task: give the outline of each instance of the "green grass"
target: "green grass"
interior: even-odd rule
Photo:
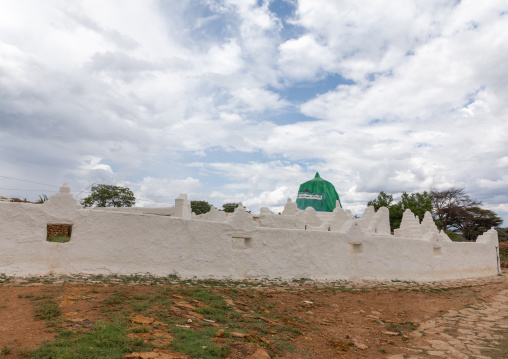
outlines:
[[[296,346],[293,344],[285,341],[277,340],[274,343],[276,349],[278,353],[288,352],[292,353],[296,351]]]
[[[1,352],[2,354],[7,356],[7,355],[11,354],[11,353],[13,349],[13,348],[5,346],[1,349]]]
[[[144,326],[135,327],[129,330],[129,333],[148,333],[150,332],[150,328],[146,326],[142,325]]]
[[[445,231],[445,232],[452,241],[457,242],[463,242],[467,240],[463,237],[463,236],[452,231]]]
[[[3,283],[9,283],[11,281],[11,277],[9,277],[2,273],[1,275],[0,273],[0,284]]]
[[[229,346],[218,347],[211,339],[215,336],[217,329],[212,327],[196,331],[178,328],[172,330],[175,336],[174,340],[171,342],[170,346],[173,350],[187,354],[197,358],[210,359],[221,358],[229,354],[230,350]]]
[[[508,262],[508,252],[505,251],[500,249],[499,254],[500,256],[500,260],[504,262]]]
[[[418,324],[414,324],[413,322],[406,321],[408,322],[401,322],[397,324],[395,323],[391,323],[385,327],[386,329],[391,331],[395,331],[402,335],[405,333],[413,331],[417,329],[418,328]]]
[[[53,242],[64,243],[69,242],[71,238],[70,237],[62,236],[58,236],[54,237],[47,237],[47,241],[49,242]]]
[[[163,346],[196,358],[223,358],[231,352],[229,345],[234,341],[253,341],[266,348],[272,356],[297,350],[290,341],[301,334],[300,329],[307,328],[308,324],[296,317],[283,320],[284,313],[277,312],[277,302],[269,299],[270,295],[260,294],[252,289],[212,288],[195,284],[188,286],[162,286],[146,287],[142,292],[123,287],[112,288],[113,291],[98,302],[97,312],[103,318],[91,329],[79,329],[76,333],[68,330],[62,317],[59,302],[65,286],[51,286],[43,288],[37,293],[28,293],[17,297],[30,300],[33,304],[35,317],[45,320],[48,332],[57,333],[54,340],[45,342],[37,349],[29,352],[24,356],[31,358],[60,358],[64,359],[97,358],[121,358],[124,354],[144,350],[149,351],[156,347],[149,342],[155,339],[157,335],[152,325],[138,325],[131,323],[130,319],[134,313],[153,318],[163,323],[159,328],[164,328],[175,338]],[[176,327],[177,324],[187,324],[188,315],[170,310],[175,301],[184,301],[193,305],[196,309],[186,309],[183,313],[190,311],[202,314],[205,318],[216,322],[211,323],[194,317],[190,329]],[[217,343],[212,340],[219,329],[225,329],[226,344]],[[108,276],[108,286],[120,285],[124,282],[123,277]],[[249,339],[233,338],[228,334],[233,331],[253,334]],[[227,304],[225,298],[233,298],[245,312],[236,311],[234,307]],[[147,333],[146,342],[141,338],[128,338],[128,333]],[[137,278],[129,276],[129,282],[137,282]],[[101,292],[94,285],[92,292]],[[175,295],[183,297],[175,300]]]
[[[42,301],[36,302],[34,304],[35,318],[43,320],[48,320],[48,321],[60,316],[61,312],[61,308],[57,302],[51,299],[47,299]]]
[[[139,302],[134,302],[136,301],[132,302],[131,301],[130,305],[134,311],[139,312],[141,312],[146,310],[151,307],[151,303],[147,301]]]
[[[115,305],[123,303],[126,299],[127,298],[127,294],[123,292],[119,291],[115,291],[112,296],[105,300],[105,304],[108,305]]]
[[[94,326],[93,330],[82,335],[79,335],[69,330],[66,330],[57,335],[53,341],[47,341],[40,347],[30,352],[30,359],[52,359],[56,358],[63,359],[120,359],[124,354],[136,351],[151,349],[149,345],[144,344],[142,339],[131,339],[127,337],[127,332],[125,328],[125,323],[118,322],[116,323],[98,323]]]

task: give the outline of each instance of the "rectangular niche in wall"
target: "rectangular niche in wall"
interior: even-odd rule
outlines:
[[[363,248],[361,243],[350,243],[350,253],[353,254],[359,254],[363,253]]]
[[[233,249],[244,249],[251,248],[252,246],[252,238],[246,237],[232,237],[232,243]]]
[[[441,247],[433,247],[433,255],[436,256],[441,256],[442,252],[441,251]]]
[[[47,224],[47,241],[52,242],[62,243],[69,242],[71,238],[72,228],[72,224]]]

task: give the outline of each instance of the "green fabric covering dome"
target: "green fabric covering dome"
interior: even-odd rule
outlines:
[[[308,206],[313,207],[316,211],[331,212],[335,209],[337,200],[342,208],[339,196],[333,185],[329,182],[321,178],[318,172],[316,172],[315,178],[300,185],[296,202],[298,209],[305,210]]]

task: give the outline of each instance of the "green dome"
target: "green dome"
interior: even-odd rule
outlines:
[[[332,212],[336,206],[336,201],[338,201],[342,209],[339,196],[333,185],[329,182],[321,178],[318,172],[316,172],[315,178],[300,185],[296,202],[299,209],[304,210],[308,207],[313,207],[316,211],[327,212]]]

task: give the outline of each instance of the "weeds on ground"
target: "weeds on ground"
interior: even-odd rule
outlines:
[[[498,334],[504,336],[500,339],[496,339],[496,340],[499,344],[496,345],[489,349],[482,349],[481,352],[482,355],[489,357],[493,359],[503,359],[508,358],[508,331],[504,330],[503,331],[499,331]]]
[[[306,322],[286,318],[282,320],[282,313],[277,313],[276,302],[267,300],[270,296],[250,289],[240,290],[233,288],[212,288],[195,285],[185,287],[173,286],[144,287],[143,291],[135,291],[128,287],[114,287],[110,295],[103,299],[99,312],[103,319],[92,328],[73,332],[64,327],[57,296],[64,287],[52,287],[42,289],[41,293],[26,294],[17,297],[28,299],[33,303],[36,318],[44,320],[52,332],[58,332],[54,340],[45,342],[40,348],[29,352],[29,358],[60,358],[64,359],[99,358],[118,358],[130,352],[143,350],[150,351],[156,347],[165,347],[195,357],[210,359],[221,358],[231,353],[231,342],[255,342],[264,347],[273,355],[296,350],[289,341],[302,334],[299,328],[306,327]],[[159,324],[136,324],[133,319],[137,316],[152,318]],[[216,342],[217,330],[224,330],[222,341]],[[239,332],[247,334],[245,338],[232,337],[231,332]],[[165,342],[163,333],[167,333],[169,339]],[[193,318],[189,326],[187,320]],[[93,292],[100,292],[94,288]],[[235,298],[233,303],[230,298]]]
[[[210,359],[222,358],[230,353],[230,349],[229,345],[219,346],[211,340],[215,335],[217,328],[209,327],[196,331],[178,328],[171,329],[175,337],[170,346],[173,350],[187,354],[197,358]]]
[[[131,339],[127,337],[126,323],[117,322],[115,323],[97,323],[94,327],[92,331],[80,335],[69,330],[66,330],[57,335],[53,341],[47,341],[40,347],[30,352],[30,359],[82,359],[95,358],[114,359],[121,358],[125,353],[129,353],[135,351],[148,350],[152,348],[140,338]]]
[[[13,348],[5,346],[1,349],[1,353],[4,355],[8,355],[12,353]]]
[[[51,299],[47,299],[45,300],[39,301],[34,304],[35,317],[39,319],[48,321],[57,317],[61,315],[61,309],[59,305],[55,300]]]
[[[12,279],[13,278],[9,277],[2,273],[1,275],[0,273],[0,286],[3,283],[9,283]]]
[[[419,325],[409,321],[405,321],[407,322],[401,322],[397,324],[395,323],[391,323],[385,327],[388,330],[397,332],[402,335],[403,335],[408,332],[416,331]]]

